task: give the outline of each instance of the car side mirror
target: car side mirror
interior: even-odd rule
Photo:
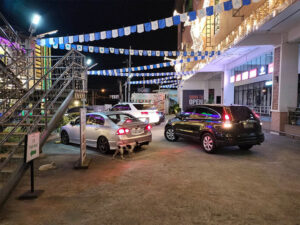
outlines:
[[[181,113],[177,113],[176,116],[176,118],[181,119],[182,119],[182,117]]]
[[[71,121],[70,123],[73,127],[75,125],[75,121]]]

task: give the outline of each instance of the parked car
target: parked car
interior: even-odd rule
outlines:
[[[158,112],[156,108],[152,104],[140,103],[120,103],[118,104],[113,106],[110,110],[111,111],[118,111],[130,114],[135,117],[139,119],[144,122],[147,122],[153,124],[159,123],[160,117]]]
[[[98,112],[96,113],[88,113],[86,117],[86,145],[97,148],[101,153],[106,153],[110,150],[114,150],[120,147],[125,148],[133,148],[136,146],[147,145],[151,142],[152,138],[151,129],[151,125],[143,122],[129,114],[121,112]],[[61,141],[63,144],[67,144],[71,143],[80,144],[80,119],[79,117],[62,127],[61,132]]]
[[[264,140],[264,135],[262,131],[261,123],[258,115],[245,106],[235,106],[213,105],[201,105],[189,108],[174,118],[169,120],[166,125],[164,134],[166,139],[172,142],[177,141],[179,137],[188,138],[193,138],[201,141],[203,148],[206,152],[211,153],[221,146],[232,146],[237,145],[242,149],[248,150],[254,145],[260,145]]]
[[[158,125],[164,122],[165,120],[165,114],[163,112],[159,111],[158,112],[159,118],[159,122],[157,123]]]

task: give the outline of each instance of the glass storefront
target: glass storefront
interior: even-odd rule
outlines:
[[[237,85],[234,89],[234,102],[235,104],[251,106],[252,107],[270,107],[271,105],[272,93],[272,86],[267,84],[269,84],[269,83],[265,81],[261,81],[263,82],[259,82],[238,86]]]

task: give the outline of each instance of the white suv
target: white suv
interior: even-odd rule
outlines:
[[[159,114],[159,113],[155,107],[151,104],[139,103],[120,103],[118,104],[113,106],[110,110],[111,111],[119,111],[130,114],[144,122],[146,122],[154,124],[158,124],[160,119]]]

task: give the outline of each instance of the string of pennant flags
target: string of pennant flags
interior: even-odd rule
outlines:
[[[221,3],[198,10],[184,13],[170,17],[141,24],[110,30],[92,33],[68,36],[37,39],[37,44],[42,46],[46,46],[50,47],[54,45],[70,44],[78,42],[82,43],[87,42],[116,38],[130,35],[136,33],[141,33],[153,31],[179,25],[181,22],[192,21],[196,20],[197,18],[201,18],[207,16],[211,16],[215,13],[220,13],[224,11],[229,11],[233,9],[239,9],[240,7],[249,5],[253,3],[259,2],[261,0],[230,0]]]
[[[53,48],[56,49],[58,48],[64,50],[69,50],[74,49],[81,52],[97,53],[102,54],[130,55],[137,56],[146,56],[163,57],[167,56],[171,57],[184,56],[195,56],[210,55],[211,53],[212,52],[203,51],[205,52],[197,51],[179,51],[157,50],[143,50],[118,48],[108,47],[101,47],[84,45],[76,44],[60,44],[58,45],[53,45]]]
[[[129,67],[117,69],[101,70],[96,70],[88,71],[88,74],[92,75],[96,75],[113,76],[122,76],[122,73],[134,72],[139,71],[150,70],[155,69],[168,67],[173,66],[177,64],[179,64],[191,62],[205,59],[205,55],[201,56],[199,56],[191,57],[183,59],[170,61],[171,62],[166,62],[148,65],[141,66],[128,68]],[[211,57],[215,54],[215,51],[211,51],[211,54],[208,56]],[[220,55],[220,51],[218,51],[217,54]]]
[[[126,77],[130,76],[135,77],[149,77],[166,76],[179,76],[192,75],[197,73],[201,71],[184,71],[182,72],[167,72],[149,73],[127,73],[113,74],[110,76],[117,76]],[[100,75],[100,73],[99,71],[91,70],[86,73],[89,75]],[[107,76],[109,75],[105,75],[103,76]]]
[[[163,89],[176,88],[179,86],[177,85],[161,85],[160,88]]]
[[[134,81],[130,81],[129,84],[133,85],[142,84],[155,84],[172,83],[176,83],[180,82],[177,80],[173,80],[177,78],[175,77],[167,77],[165,78],[161,78],[149,80]]]

